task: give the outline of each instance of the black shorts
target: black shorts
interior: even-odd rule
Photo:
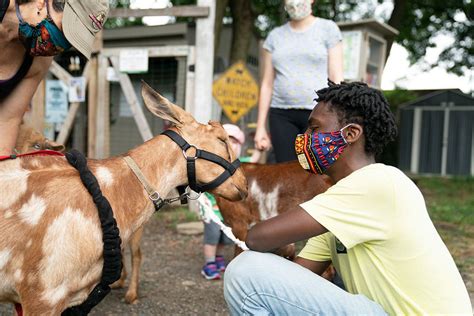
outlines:
[[[269,120],[271,140],[273,148],[275,154],[276,162],[285,162],[297,159],[294,146],[296,135],[303,133],[306,131],[308,124],[308,119],[311,113],[311,110],[297,109],[284,109],[270,108]]]

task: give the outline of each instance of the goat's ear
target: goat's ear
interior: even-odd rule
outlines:
[[[65,148],[65,146],[56,142],[48,140],[46,142],[46,146],[47,148],[55,151],[64,152]]]
[[[142,95],[145,104],[149,111],[155,115],[161,118],[169,121],[175,125],[179,126],[194,120],[191,115],[186,112],[178,106],[174,104],[151,88],[146,82],[142,81]]]

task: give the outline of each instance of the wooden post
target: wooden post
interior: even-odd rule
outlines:
[[[69,108],[68,113],[59,133],[57,137],[56,142],[57,142],[64,145],[67,141],[73,126],[74,120],[76,116],[78,110],[80,106],[80,103],[75,102],[70,104]],[[88,82],[90,75],[90,64],[89,62],[85,65],[82,76],[86,78],[86,83]]]
[[[97,139],[96,146],[96,154],[97,158],[107,158],[110,154],[110,118],[109,120],[110,112],[110,97],[109,84],[107,80],[107,76],[108,58],[102,55],[98,55],[98,75],[97,80],[98,90],[97,95],[98,99],[97,104],[97,127],[96,135]]]
[[[197,2],[198,6],[209,6],[209,14],[207,18],[198,19],[196,23],[196,53],[195,76],[195,87],[194,92],[195,96],[194,109],[192,113],[198,122],[206,124],[211,119],[212,113],[212,91],[214,59],[214,40],[215,8],[216,4],[214,0],[198,0]]]
[[[147,141],[153,137],[153,135],[150,128],[140,104],[134,90],[130,79],[128,75],[120,72],[119,69],[119,62],[117,57],[111,57],[110,59],[112,64],[115,71],[118,75],[121,87],[124,94],[130,107],[132,112],[141,136],[142,136],[143,141]]]
[[[194,113],[194,104],[195,98],[194,94],[195,88],[195,47],[191,46],[188,53],[186,65],[186,78],[185,101],[185,110],[190,113]]]
[[[42,133],[44,128],[45,108],[45,80],[42,80],[39,85],[32,99],[32,105],[30,121],[33,127],[38,131]]]
[[[90,158],[96,158],[96,137],[97,129],[96,131],[97,109],[97,80],[98,60],[97,56],[93,56],[89,61],[90,65],[90,78],[88,84],[88,135],[87,156]]]
[[[180,5],[171,7],[159,9],[137,9],[119,8],[110,10],[109,14],[109,18],[114,17],[123,17],[127,18],[132,17],[159,16],[191,17],[201,18],[209,16],[209,8],[205,7],[201,7],[193,5]]]
[[[99,53],[103,47],[103,33],[99,32],[96,36],[94,42],[92,50],[92,56],[89,62],[90,64],[90,78],[88,86],[88,145],[87,144],[89,158],[97,158],[97,123],[98,111],[97,107],[98,101],[98,85]]]

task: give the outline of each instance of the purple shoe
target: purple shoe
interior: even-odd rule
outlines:
[[[217,268],[217,266],[215,262],[209,262],[204,265],[202,271],[201,269],[201,274],[208,280],[217,280],[221,278],[220,274]]]
[[[216,262],[217,270],[221,272],[224,272],[226,269],[226,264],[223,256],[216,256]]]

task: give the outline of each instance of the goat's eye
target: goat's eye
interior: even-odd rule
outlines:
[[[34,146],[34,149],[40,150],[38,149],[41,149],[41,145],[39,143],[35,143],[37,144],[34,144],[33,148]]]

